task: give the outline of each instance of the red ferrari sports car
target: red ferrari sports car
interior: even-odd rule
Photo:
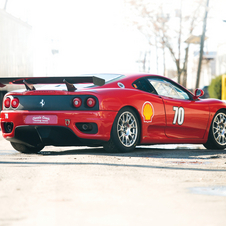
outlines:
[[[209,149],[224,149],[226,145],[226,103],[216,99],[199,99],[203,94],[203,90],[197,89],[193,94],[180,85],[165,77],[156,75],[144,74],[125,75],[113,74],[96,74],[77,77],[41,77],[19,78],[0,78],[0,86],[7,84],[24,84],[27,89],[10,92],[6,94],[3,101],[3,109],[1,113],[1,127],[3,137],[8,140],[17,151],[25,153],[37,153],[47,145],[60,146],[103,146],[107,152],[130,152],[138,145],[183,143],[202,144]],[[51,84],[35,89],[34,84]]]

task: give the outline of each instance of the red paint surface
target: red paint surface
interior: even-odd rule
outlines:
[[[180,100],[164,97],[139,90],[132,85],[135,80],[145,76],[152,76],[150,75],[133,75],[99,87],[93,87],[89,89],[79,90],[73,92],[49,90],[44,90],[28,91],[20,93],[8,93],[7,96],[20,95],[78,95],[95,95],[99,102],[99,111],[93,111],[89,109],[86,111],[79,111],[75,109],[74,111],[22,111],[16,110],[8,111],[4,110],[1,114],[1,124],[3,137],[13,137],[14,133],[15,127],[23,125],[33,125],[37,124],[65,126],[65,119],[69,119],[71,123],[69,127],[78,137],[88,139],[97,139],[105,141],[109,141],[113,123],[118,111],[124,107],[128,106],[134,109],[137,113],[140,119],[141,129],[140,144],[147,144],[180,143],[190,143],[201,144],[206,143],[208,136],[209,130],[214,114],[220,109],[226,109],[226,104],[222,101],[210,99],[208,100]],[[98,127],[98,133],[94,134],[86,134],[78,130],[74,123],[78,122],[96,123]],[[180,125],[177,123],[173,124],[175,112],[172,107],[184,108],[184,122]],[[150,121],[145,120],[143,111],[143,107],[146,102],[150,103],[153,108],[153,114]],[[14,126],[14,130],[9,134],[4,133],[3,122],[13,122]],[[119,81],[126,87],[122,89],[117,85]]]

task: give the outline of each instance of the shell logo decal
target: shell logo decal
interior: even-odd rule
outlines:
[[[149,102],[148,101],[144,103],[142,109],[142,114],[144,121],[145,122],[149,123],[150,121],[151,123],[154,116],[154,109],[153,105]]]

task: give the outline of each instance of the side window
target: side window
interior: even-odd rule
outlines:
[[[148,79],[148,80],[152,85],[155,89],[159,95],[173,98],[178,99],[183,99],[187,100],[190,99],[187,93],[178,87],[168,81],[167,81],[163,79],[153,78]]]
[[[140,90],[155,94],[157,94],[155,90],[151,84],[145,79],[141,79],[139,80],[134,83],[133,84],[134,87]]]

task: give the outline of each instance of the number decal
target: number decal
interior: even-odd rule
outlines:
[[[176,124],[177,119],[178,115],[178,107],[175,107],[174,105],[173,109],[175,112],[173,123],[174,124]]]
[[[174,105],[173,109],[175,112],[173,123],[174,124],[176,124],[177,121],[178,125],[182,125],[184,121],[184,108],[182,107],[175,107]]]
[[[182,107],[179,108],[178,117],[178,125],[182,125],[184,121],[184,108]]]

